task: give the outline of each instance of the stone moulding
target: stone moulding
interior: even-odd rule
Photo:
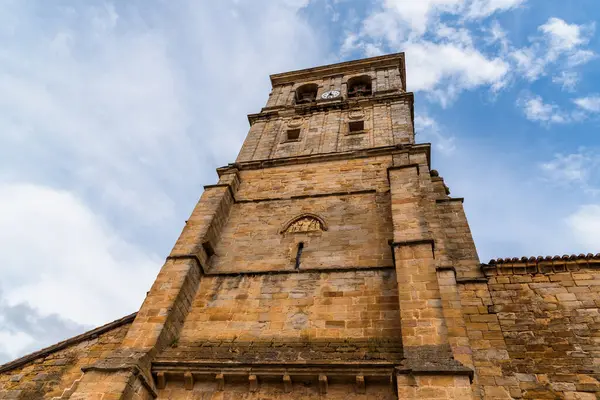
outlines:
[[[292,382],[296,379],[317,379],[321,393],[326,393],[328,378],[346,379],[355,383],[355,390],[359,393],[365,393],[366,379],[385,380],[392,383],[394,379],[395,365],[391,363],[370,363],[366,362],[356,363],[287,363],[247,364],[211,361],[207,362],[189,361],[185,362],[166,360],[158,360],[153,363],[152,373],[157,381],[159,389],[164,389],[169,378],[180,380],[186,377],[193,382],[194,378],[214,379],[217,383],[217,391],[223,391],[226,385],[227,377],[249,377],[249,391],[257,391],[261,377],[281,377],[281,382],[286,393],[291,393],[293,389]]]
[[[182,377],[186,374],[211,377],[221,374],[225,377],[230,376],[282,376],[282,381],[287,375],[292,381],[296,377],[316,377],[320,376],[335,377],[349,377],[354,378],[358,376],[365,377],[392,378],[397,364],[377,362],[351,362],[345,363],[333,362],[311,363],[300,362],[296,363],[270,363],[248,364],[233,362],[205,361],[191,361],[157,360],[152,363],[152,374],[162,379],[170,377]],[[161,381],[161,386],[166,383]]]
[[[538,257],[506,258],[492,259],[486,264],[481,264],[481,269],[486,276],[505,275],[547,274],[570,272],[577,272],[584,268],[600,268],[600,253],[596,254],[589,253],[587,254]]]
[[[298,200],[301,199],[312,198],[329,197],[336,196],[359,195],[371,193],[375,193],[378,191],[375,189],[366,189],[362,190],[341,192],[319,193],[286,197],[259,198],[255,199],[234,199],[236,204],[239,203],[253,203],[271,201]]]
[[[297,156],[274,159],[256,160],[233,163],[217,168],[217,173],[219,177],[226,173],[232,169],[236,169],[240,171],[247,170],[252,170],[291,165],[318,163],[351,159],[357,159],[400,154],[404,153],[413,154],[426,153],[428,167],[430,167],[431,153],[431,143],[423,143],[421,144],[402,144],[342,152],[319,154]]]

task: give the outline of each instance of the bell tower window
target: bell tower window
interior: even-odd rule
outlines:
[[[300,129],[288,129],[286,132],[286,141],[296,141],[300,140]]]
[[[318,86],[317,84],[305,84],[296,89],[296,104],[300,104],[311,103],[315,101],[317,96]]]
[[[353,121],[348,123],[348,130],[349,134],[363,133],[364,129],[364,121],[360,120],[362,121]]]
[[[357,97],[370,96],[372,93],[372,87],[371,78],[365,74],[360,76],[354,77],[348,80],[348,97]]]

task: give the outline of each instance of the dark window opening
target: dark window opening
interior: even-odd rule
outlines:
[[[300,268],[300,261],[304,244],[303,242],[300,242],[298,245],[296,258],[295,267],[296,270]]]
[[[310,103],[316,101],[317,94],[318,90],[318,84],[305,84],[296,89],[296,104]]]
[[[202,244],[202,246],[203,248],[206,253],[207,257],[208,258],[212,257],[215,253],[215,252],[210,242],[207,241]]]
[[[299,140],[300,136],[300,129],[288,129],[286,133],[286,140],[288,141],[292,141]]]
[[[353,122],[349,122],[348,127],[349,125],[349,133],[358,133],[364,131],[364,121],[351,121]]]
[[[371,78],[366,75],[359,76],[349,79],[347,84],[348,90],[348,97],[353,97],[370,96],[372,93],[372,89]]]

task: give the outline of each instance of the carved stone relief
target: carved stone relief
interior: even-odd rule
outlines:
[[[280,233],[293,233],[314,232],[323,231],[327,229],[322,219],[317,216],[313,215],[304,214],[286,223]]]

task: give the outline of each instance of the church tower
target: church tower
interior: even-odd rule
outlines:
[[[468,340],[461,315],[455,279],[480,277],[479,264],[460,199],[450,198],[443,181],[430,167],[430,145],[414,143],[413,94],[407,93],[404,53],[271,75],[272,90],[264,109],[249,116],[250,130],[235,162],[218,169],[219,183],[207,186],[127,336],[124,344],[148,358],[159,398],[199,398],[195,392],[217,393],[205,398],[333,398],[339,399],[470,398],[473,374],[471,355],[463,351]]]
[[[417,399],[553,399],[592,400],[600,396],[600,254],[510,258],[479,262],[460,198],[451,198],[442,178],[430,166],[430,145],[414,143],[413,93],[406,93],[405,55],[401,53],[272,75],[272,90],[264,108],[249,117],[250,129],[236,161],[218,170],[219,182],[206,187],[139,312],[0,366],[0,399],[143,400]]]
[[[271,75],[272,89],[264,108],[248,116],[250,129],[236,161],[218,169],[218,183],[207,186],[141,307],[118,346],[82,368],[84,373],[60,398],[87,399],[469,399],[478,390],[457,282],[485,282],[460,199],[451,197],[442,179],[430,166],[430,144],[415,144],[413,94],[406,91],[405,57],[402,53]]]
[[[406,92],[405,62],[403,53],[271,75],[272,89],[264,109],[249,116],[250,129],[236,161],[218,170],[219,183],[207,186],[117,353],[90,367],[78,388],[81,400],[96,392],[98,382],[109,380],[117,398],[150,398],[152,393],[166,399],[234,399],[326,398],[347,399],[470,398],[473,372],[470,354],[464,351],[467,341],[455,279],[480,277],[479,264],[460,199],[450,197],[443,181],[430,167],[430,145],[414,142],[413,94]],[[123,377],[115,381],[115,370]]]

